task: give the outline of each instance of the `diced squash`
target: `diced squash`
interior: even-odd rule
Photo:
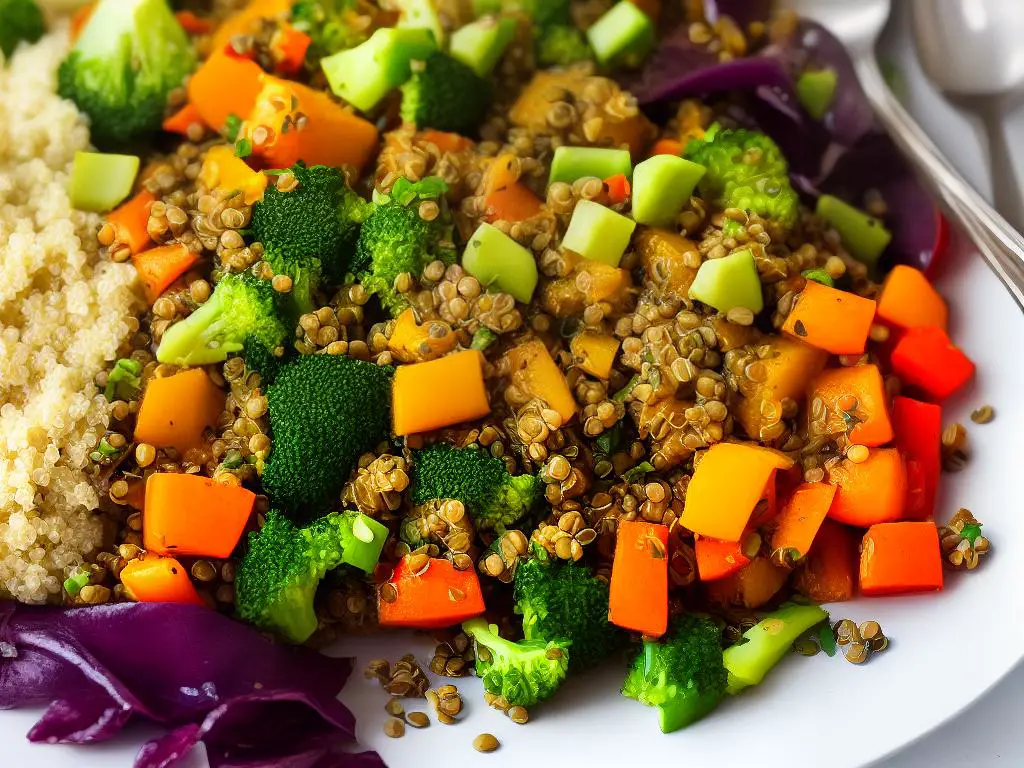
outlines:
[[[615,553],[609,591],[609,621],[617,626],[644,634],[649,637],[658,637],[666,632],[668,619],[668,526],[642,521],[620,521],[617,529]]]
[[[895,448],[872,448],[867,460],[857,464],[846,458],[828,470],[828,482],[839,487],[828,514],[830,518],[842,523],[866,528],[877,523],[898,521],[904,515],[907,483],[906,469],[902,454]]]
[[[941,590],[943,586],[943,568],[939,539],[935,523],[930,521],[888,523],[873,525],[865,534],[861,547],[860,570],[860,589],[863,594],[872,596],[903,593]]]
[[[833,501],[836,491],[836,486],[824,483],[806,483],[798,486],[787,500],[775,521],[770,541],[773,554],[779,552],[776,561],[794,563],[805,557],[810,551],[813,543]]]
[[[134,438],[136,442],[144,442],[157,447],[172,447],[182,453],[201,444],[203,429],[215,425],[225,406],[225,394],[209,378],[202,368],[192,368],[167,377],[150,379],[146,385],[137,417]]]
[[[869,364],[828,369],[818,375],[811,384],[808,396],[809,404],[819,400],[824,408],[826,433],[836,435],[848,432],[851,443],[873,447],[889,443],[894,437],[882,374],[876,365]]]
[[[268,180],[266,175],[249,167],[244,160],[236,156],[232,147],[224,144],[211,147],[204,158],[199,177],[200,183],[209,190],[219,190],[225,194],[240,190],[246,204],[250,205],[262,199]]]
[[[948,317],[947,305],[928,279],[921,271],[906,265],[896,265],[885,279],[878,301],[877,315],[880,320],[896,328],[903,329],[925,326],[937,326],[946,330]]]
[[[864,352],[876,308],[875,302],[852,293],[835,289],[808,279],[804,288],[795,300],[792,309],[783,326],[784,332],[811,345],[835,354],[858,355]]]
[[[445,558],[431,558],[423,571],[415,573],[409,568],[410,560],[408,556],[399,561],[389,579],[378,587],[378,616],[380,626],[425,629],[435,629],[455,625],[484,613],[485,607],[479,580],[475,569],[458,570]]]
[[[169,557],[160,557],[148,554],[128,562],[121,572],[120,579],[130,597],[138,602],[160,602],[190,604],[204,606],[206,605],[197,592],[189,577],[189,571],[176,559]]]
[[[145,513],[143,517],[143,546],[148,551],[163,555],[192,555],[205,557],[226,558],[233,552],[250,518],[255,500],[255,494],[247,489],[218,482],[210,478],[190,474],[157,472],[148,478],[145,495]]]
[[[563,318],[582,314],[586,307],[601,302],[608,302],[614,307],[620,307],[628,297],[631,281],[628,271],[599,261],[580,259],[568,276],[548,281],[543,287],[541,295],[545,309],[556,317]]]
[[[709,319],[709,323],[715,332],[718,339],[718,348],[722,353],[753,343],[757,340],[758,333],[755,327],[732,322],[722,315],[717,315]]]
[[[646,227],[640,227],[634,238],[634,246],[639,255],[647,280],[657,286],[659,291],[674,296],[680,300],[688,299],[690,288],[698,272],[698,267],[687,266],[686,253],[694,253],[699,257],[697,244],[671,230]]]
[[[706,587],[708,599],[717,605],[742,607],[753,610],[762,606],[774,597],[784,585],[790,573],[788,569],[774,565],[767,557],[759,556],[754,558],[739,571],[722,579],[710,582]]]
[[[432,361],[397,367],[393,385],[393,430],[399,437],[449,426],[485,416],[491,411],[483,379],[483,356],[478,350],[465,350]]]
[[[235,35],[252,33],[254,25],[262,18],[272,18],[286,16],[291,10],[292,0],[251,0],[244,8],[228,16],[215,31],[211,43],[212,50],[218,51],[229,45],[231,40]]]
[[[503,153],[494,158],[487,167],[482,178],[480,193],[485,197],[495,192],[506,189],[518,183],[521,171],[521,163],[519,157],[513,153]]]
[[[251,59],[230,56],[218,47],[190,78],[187,85],[188,99],[207,126],[217,132],[223,131],[230,116],[243,120],[250,116],[263,85],[264,71]]]
[[[856,592],[860,537],[860,532],[826,518],[819,529],[810,552],[796,572],[794,578],[794,588],[801,594],[818,603],[839,602],[854,599]]]
[[[564,375],[552,358],[547,348],[541,340],[534,340],[529,342],[515,346],[506,353],[511,367],[511,383],[531,397],[539,398],[550,408],[558,412],[565,424],[575,415],[577,405]]]
[[[457,337],[450,327],[442,323],[418,325],[414,309],[408,308],[395,321],[391,335],[388,340],[388,348],[397,360],[403,363],[426,362],[443,356],[454,350],[458,342]],[[432,326],[445,332],[437,337],[431,333]]]
[[[606,380],[610,377],[615,358],[620,345],[620,341],[609,335],[590,331],[585,331],[575,335],[569,345],[574,358],[574,363],[587,373],[599,379]]]

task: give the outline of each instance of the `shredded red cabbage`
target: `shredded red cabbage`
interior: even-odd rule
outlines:
[[[169,727],[169,734],[145,744],[136,757],[135,768],[162,768],[173,765],[201,740],[213,768],[383,768],[383,763],[375,753],[343,754],[334,751],[355,741],[354,717],[336,697],[352,669],[348,659],[330,658],[309,649],[275,644],[250,627],[202,607],[155,603],[125,603],[74,609],[30,607],[7,601],[0,604],[0,709],[47,704],[48,708],[28,735],[35,742],[87,744],[114,738],[132,719],[145,719]]]

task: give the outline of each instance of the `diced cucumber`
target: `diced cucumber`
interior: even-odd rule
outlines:
[[[321,65],[332,90],[335,94],[365,112],[374,108],[389,92],[409,79],[411,75],[411,60],[426,58],[438,48],[432,32],[426,29],[380,28],[367,41],[355,47],[321,59]]]
[[[630,67],[638,67],[653,48],[655,43],[655,28],[651,18],[632,3],[627,1],[620,1],[596,21],[587,31],[588,40],[599,62],[606,66],[620,65]]]
[[[401,28],[416,29],[426,29],[432,32],[438,45],[444,45],[446,35],[437,6],[437,0],[396,0],[395,5],[400,14],[397,26]]]
[[[571,184],[578,179],[586,177],[596,177],[603,180],[621,173],[631,179],[633,171],[629,150],[572,146],[561,146],[556,148],[552,160],[549,178],[549,185],[556,182],[563,182]]]
[[[763,297],[761,284],[752,252],[747,248],[720,258],[707,260],[700,267],[689,289],[689,296],[724,313],[738,307],[745,307],[757,315],[763,308]]]
[[[588,259],[600,261],[617,267],[630,242],[636,223],[632,220],[604,206],[590,200],[583,200],[576,204],[567,232],[562,241],[564,247]]]
[[[389,533],[388,527],[362,513],[346,512],[346,518],[351,526],[352,536],[350,541],[346,542],[342,555],[342,561],[367,573],[372,573],[378,562]]]
[[[75,155],[69,186],[70,205],[79,210],[101,213],[112,210],[130,194],[140,166],[140,158],[130,155],[112,154],[78,151]]]
[[[673,225],[706,171],[704,166],[676,156],[668,155],[656,155],[640,163],[635,169],[632,187],[632,207],[633,217],[638,223],[655,227],[669,227]]]
[[[512,295],[517,300],[527,305],[531,300],[538,281],[537,265],[533,254],[499,229],[487,223],[483,223],[470,238],[463,255],[462,266],[471,275],[475,277],[484,285]]]
[[[798,78],[795,86],[798,99],[806,111],[815,119],[820,121],[827,113],[833,103],[837,84],[837,77],[835,71],[831,69],[825,69],[814,71],[805,71]]]
[[[831,195],[822,195],[817,201],[816,214],[828,222],[839,234],[843,245],[851,256],[873,268],[893,237],[880,220]]]
[[[450,53],[452,57],[467,65],[480,77],[488,77],[515,36],[516,23],[513,19],[488,15],[462,27],[452,34],[450,44]]]

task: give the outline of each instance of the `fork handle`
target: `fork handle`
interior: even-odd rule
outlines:
[[[937,147],[895,97],[884,80],[874,55],[857,57],[855,67],[861,84],[878,117],[896,144],[915,165],[935,194],[946,203],[953,220],[963,228],[975,243],[985,260],[1010,292],[1019,306],[1024,310],[1024,238],[955,170]]]

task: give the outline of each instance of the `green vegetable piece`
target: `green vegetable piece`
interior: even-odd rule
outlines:
[[[668,155],[656,155],[640,163],[634,171],[632,190],[632,211],[634,220],[641,224],[657,227],[669,227],[673,225],[706,171],[705,167],[680,157]]]
[[[41,9],[34,0],[0,0],[0,49],[5,57],[10,58],[18,44],[23,41],[30,43],[34,43],[40,39],[45,31],[45,20]]]
[[[817,282],[828,287],[834,287],[834,281],[833,279],[826,270],[819,268],[806,270],[801,273],[805,279]]]
[[[823,195],[817,200],[816,213],[838,231],[843,245],[853,257],[873,268],[893,237],[880,220],[831,195]]]
[[[356,46],[365,41],[373,30],[366,28],[358,22],[361,18],[357,11],[357,3],[361,0],[296,0],[292,2],[290,24],[311,38],[306,58],[307,62],[314,64],[325,56]]]
[[[488,223],[482,223],[470,238],[463,253],[462,266],[471,275],[475,277],[484,285],[512,295],[516,300],[526,304],[530,302],[538,282],[538,272],[535,258],[532,253],[500,230]]]
[[[70,597],[76,597],[80,592],[90,581],[90,575],[87,571],[81,570],[77,569],[64,581],[63,587]]]
[[[807,631],[828,618],[828,613],[818,606],[790,604],[769,614],[756,625],[743,634],[744,641],[725,650],[723,656],[724,665],[728,673],[728,693],[735,694],[750,686],[759,684],[764,677],[789,651],[794,641]]]
[[[565,67],[583,61],[593,61],[594,54],[583,31],[573,23],[549,24],[540,29],[535,38],[534,49],[536,62],[539,66],[548,67],[554,66]]]
[[[584,200],[577,203],[567,231],[562,243],[564,247],[577,253],[585,258],[603,262],[617,267],[629,243],[636,226],[634,221],[593,201]]]
[[[817,634],[819,644],[823,652],[830,657],[835,657],[837,650],[837,646],[834,634],[829,622],[825,621],[819,626]]]
[[[440,0],[396,0],[394,7],[401,13],[396,27],[406,29],[424,29],[430,31],[438,45],[443,45],[446,38],[445,28],[442,23],[437,5]]]
[[[833,69],[824,69],[815,71],[805,71],[798,78],[795,85],[798,98],[805,110],[816,120],[822,120],[831,107],[835,96],[837,81],[837,75]]]
[[[749,249],[744,249],[720,258],[707,260],[701,265],[689,291],[690,298],[697,300],[724,313],[734,308],[741,307],[749,309],[757,315],[763,308],[763,298],[760,280],[753,255]]]
[[[483,352],[495,342],[498,338],[497,334],[485,327],[480,327],[474,334],[471,341],[471,348]]]
[[[122,358],[117,361],[113,369],[109,372],[104,390],[104,396],[108,401],[121,400],[128,401],[134,399],[141,391],[141,375],[143,367],[139,361],[129,358]]]
[[[372,110],[389,92],[409,79],[411,75],[411,62],[415,59],[424,59],[438,49],[432,33],[425,29],[380,28],[368,40],[352,49],[345,50],[322,59],[321,66],[333,92],[364,112]]]
[[[489,625],[482,617],[463,622],[462,630],[473,639],[476,650],[476,672],[487,692],[504,697],[510,705],[529,707],[551,697],[566,678],[570,654],[568,644],[563,638],[551,641],[537,640],[526,640],[516,643],[499,636],[496,625]],[[486,649],[489,653],[481,654],[480,649]]]
[[[556,182],[563,182],[571,184],[582,177],[596,177],[603,180],[621,173],[629,178],[634,174],[629,150],[571,146],[560,146],[554,151],[549,178],[549,185]]]
[[[367,573],[373,573],[389,534],[389,528],[364,514],[356,512],[344,512],[343,516],[346,529],[351,532],[351,536],[346,536],[342,557],[342,561]]]
[[[973,547],[976,541],[982,534],[982,528],[981,524],[966,524],[961,531],[961,538],[969,543]]]
[[[75,155],[69,187],[70,200],[73,207],[80,210],[101,213],[112,210],[129,195],[141,164],[139,158],[131,155],[109,154],[78,151]]]
[[[593,24],[587,31],[587,38],[599,62],[606,66],[638,67],[654,47],[655,41],[655,28],[651,18],[631,2],[625,1],[616,4]]]
[[[450,42],[450,56],[468,66],[480,77],[486,77],[491,73],[515,36],[516,24],[513,19],[488,15],[462,27],[452,34]]]
[[[401,87],[402,100],[400,113],[403,121],[414,124],[419,130],[429,128],[466,135],[474,135],[484,120],[493,100],[493,90],[491,82],[478,76],[470,67],[445,53],[437,52],[430,55]]]

